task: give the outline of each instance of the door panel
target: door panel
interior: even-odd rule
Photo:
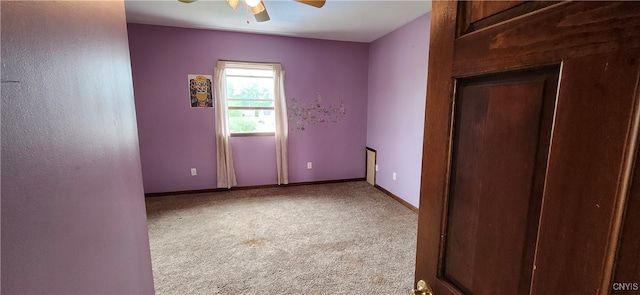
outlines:
[[[637,245],[628,233],[626,220],[637,220],[637,212],[626,208],[635,204],[637,190],[629,190],[634,163],[639,166],[636,153],[639,114],[637,85],[640,79],[640,6],[632,2],[582,2],[554,3],[549,6],[511,19],[507,18],[471,33],[462,34],[466,12],[460,10],[465,4],[449,1],[434,1],[432,15],[420,204],[416,261],[416,280],[426,279],[437,294],[610,294],[615,270],[615,279],[634,277],[638,263],[616,262],[616,258],[637,257]],[[523,69],[534,69],[561,64],[559,78],[547,79],[541,84],[531,76],[514,82],[500,82],[500,77],[518,77]],[[538,128],[533,127],[533,115],[539,107],[534,98],[542,99]],[[555,108],[545,100],[549,93],[558,100]],[[521,6],[520,4],[478,21],[486,20]],[[546,90],[557,82],[557,92]],[[499,78],[486,84],[486,77]]]
[[[620,192],[621,169],[624,165],[636,97],[634,97],[635,85],[638,78],[638,50],[629,52],[618,52],[610,54],[599,54],[581,58],[566,60],[563,65],[562,82],[560,86],[553,140],[549,157],[549,164],[540,232],[533,292],[539,294],[554,292],[568,293],[581,292],[586,293],[601,288],[601,281],[611,270],[607,268],[605,260],[609,245],[607,237],[611,236],[611,222],[614,217],[615,204],[624,192]],[[577,272],[582,274],[572,279],[565,274]],[[581,259],[587,253],[594,255],[589,259]]]
[[[533,11],[539,9],[555,4],[557,1],[496,1],[474,0],[464,1],[459,3],[459,21],[460,23],[458,35],[463,35],[513,18]]]
[[[557,67],[547,70],[538,70],[474,79],[462,79],[459,83],[455,109],[451,181],[447,222],[443,234],[446,234],[443,276],[465,294],[528,294],[543,185],[558,75]],[[501,272],[504,276],[494,276]]]
[[[464,3],[468,9],[469,21],[472,23],[503,11],[518,5],[525,1],[468,1]]]

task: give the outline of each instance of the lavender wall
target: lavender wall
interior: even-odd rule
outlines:
[[[377,162],[379,170],[376,174],[376,183],[418,208],[421,168],[428,54],[431,13],[427,13],[395,31],[371,43],[369,54],[368,109],[367,122],[367,146],[377,150]],[[397,180],[392,179],[392,172],[397,172]]]
[[[289,151],[289,168],[290,182],[302,182],[365,177],[365,157],[368,67],[368,44],[261,35],[134,24],[129,24],[129,37],[145,193],[215,188],[216,184],[215,159],[215,122],[213,109],[191,109],[188,102],[187,74],[212,74],[217,59],[265,62],[280,62],[285,70],[285,89],[288,98],[296,98],[303,104],[309,104],[320,94],[325,104],[338,104],[339,96],[345,100],[347,115],[339,123],[327,123],[309,126],[304,130],[290,130]],[[238,186],[276,184],[275,143],[273,137],[258,137],[233,137],[232,142]],[[198,176],[190,176],[190,168],[197,168]],[[313,169],[306,170],[307,161],[313,162]]]
[[[57,2],[1,1],[2,70],[1,217],[2,232],[1,275],[3,294],[153,294],[153,285],[140,164],[124,9],[123,1],[86,2],[82,1]]]

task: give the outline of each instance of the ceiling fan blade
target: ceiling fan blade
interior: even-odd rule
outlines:
[[[313,6],[319,8],[323,7],[325,4],[326,0],[294,0],[294,1],[305,4]]]
[[[235,10],[238,4],[239,0],[227,0],[228,4]],[[188,0],[186,1],[190,1],[192,0]],[[182,0],[178,0],[180,1]],[[195,1],[197,0],[193,0]]]
[[[198,1],[196,0],[178,0],[179,2],[186,3],[192,3]]]

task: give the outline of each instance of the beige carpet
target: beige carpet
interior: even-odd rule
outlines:
[[[148,223],[156,294],[386,294],[408,294],[412,286],[414,274],[417,214],[364,182],[295,186],[147,198]]]

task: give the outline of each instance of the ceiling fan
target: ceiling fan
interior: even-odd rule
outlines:
[[[262,0],[244,0],[247,5],[252,11],[257,22],[262,22],[270,20],[269,16]],[[294,1],[312,6],[319,8],[323,7],[326,1],[327,0],[294,0]],[[235,10],[240,0],[226,0],[231,7]],[[177,0],[184,3],[193,3],[199,0]]]

